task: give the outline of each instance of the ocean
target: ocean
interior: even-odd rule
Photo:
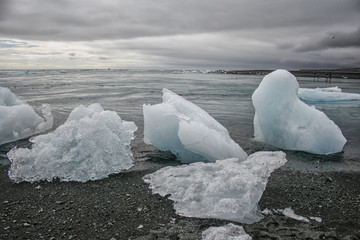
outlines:
[[[166,88],[194,103],[206,111],[228,130],[232,139],[236,142],[249,154],[264,150],[279,150],[268,145],[253,141],[253,120],[255,111],[250,98],[262,79],[263,75],[218,74],[205,71],[191,70],[103,70],[0,70],[0,86],[8,88],[20,98],[26,102],[39,112],[41,104],[50,103],[54,117],[54,125],[51,131],[65,122],[70,112],[81,104],[87,106],[93,103],[100,103],[105,110],[116,111],[123,120],[135,122],[138,128],[132,143],[132,149],[136,160],[135,168],[148,168],[160,165],[174,165],[179,164],[171,154],[159,151],[155,147],[147,145],[143,142],[143,117],[142,108],[143,104],[154,104],[162,102],[162,89]],[[295,169],[303,171],[360,171],[360,101],[339,101],[335,102],[307,102],[323,112],[340,127],[347,141],[343,152],[325,156],[296,151],[285,151],[288,161],[283,168]],[[360,93],[360,81],[356,79],[335,78],[331,79],[307,77],[298,77],[297,79],[301,88],[315,88],[340,87],[344,93]],[[11,143],[0,145],[0,163],[9,164],[5,153],[15,146],[30,146],[27,139]]]

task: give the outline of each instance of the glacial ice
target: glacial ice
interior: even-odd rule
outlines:
[[[308,88],[299,88],[298,93],[299,98],[305,101],[310,102],[327,102],[346,101],[354,101],[360,100],[360,94],[352,93],[346,93],[342,92],[341,88],[335,87],[330,87],[328,88],[316,88],[312,89]]]
[[[17,140],[26,138],[31,136],[45,131],[51,128],[53,124],[53,114],[52,116],[50,105],[46,104],[43,105],[41,111],[42,109],[43,118],[36,114],[33,108],[29,105],[22,101],[13,93],[7,88],[0,87],[0,145],[5,143],[12,142]]]
[[[13,148],[8,154],[11,164],[8,174],[11,179],[16,182],[26,181],[31,182],[42,180],[51,181],[57,177],[60,181],[77,181],[82,182],[104,178],[113,173],[117,173],[130,168],[133,166],[133,157],[130,146],[130,142],[134,137],[134,133],[137,129],[136,125],[132,122],[123,121],[114,111],[104,111],[100,104],[93,104],[87,107],[81,105],[73,110],[64,124],[60,126],[54,131],[45,135],[40,135],[30,139],[33,144],[31,149],[23,148]]]
[[[218,227],[211,227],[206,230],[202,232],[202,240],[248,240],[252,240],[252,237],[246,233],[243,227],[230,223],[226,225]]]
[[[209,161],[214,162],[219,159],[232,158],[238,158],[245,161],[247,155],[238,144],[233,141],[229,135],[228,130],[213,118],[205,111],[196,105],[190,102],[167,89],[163,89],[163,103],[152,105],[143,104],[144,126],[144,143],[155,145],[161,150],[170,151],[177,156],[178,160],[187,163],[199,161]]]
[[[309,219],[313,220],[317,222],[322,222],[322,219],[319,217],[312,217],[306,218],[308,217],[301,216],[295,213],[293,209],[290,207],[288,207],[284,209],[272,209],[274,210],[265,209],[261,212],[266,215],[274,214],[282,214],[287,217],[290,218],[294,219],[298,221],[306,222],[307,223],[311,221]]]
[[[151,174],[146,175],[143,179],[147,183],[149,183],[153,193],[157,193],[163,196],[170,194],[172,195],[168,198],[174,201],[174,207],[177,214],[189,217],[210,218],[222,219],[245,223],[252,223],[260,220],[262,216],[258,208],[257,204],[261,197],[266,186],[268,178],[275,169],[285,164],[287,160],[284,152],[257,152],[251,155],[244,161],[234,158],[219,160],[214,163],[208,163],[198,162],[187,165],[165,167]]]
[[[307,105],[298,98],[298,90],[299,86],[295,76],[285,70],[277,70],[265,76],[260,84],[253,94],[252,99],[255,108],[254,125],[254,134],[255,140],[269,144],[279,148],[291,150],[298,150],[318,154],[328,154],[341,152],[346,141],[339,127],[322,112],[314,108]]]
[[[294,210],[289,207],[288,208],[277,210],[280,212],[285,216],[296,220],[299,221],[306,222],[310,222],[308,218],[298,215],[294,212]]]

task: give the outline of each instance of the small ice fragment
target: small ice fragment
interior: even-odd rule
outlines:
[[[251,236],[246,233],[242,226],[235,225],[231,223],[227,224],[227,225],[219,227],[211,227],[206,230],[202,232],[202,240],[231,240],[251,240],[252,238]]]
[[[292,210],[289,206],[288,208],[282,209],[278,209],[278,211],[282,213],[284,216],[294,219],[298,221],[307,222],[309,222],[309,219],[305,217],[295,214],[294,210]]]
[[[322,222],[322,218],[318,217],[310,217],[310,219],[315,220],[317,222],[321,223]]]
[[[269,215],[273,213],[272,211],[266,208],[260,212],[265,215]]]
[[[42,207],[41,206],[38,212],[38,213],[42,213],[44,211]]]
[[[328,102],[347,101],[356,101],[360,100],[360,94],[352,93],[344,93],[340,88],[336,87],[330,87],[328,88],[316,88],[312,89],[308,88],[299,88],[298,93],[299,98],[307,102]]]

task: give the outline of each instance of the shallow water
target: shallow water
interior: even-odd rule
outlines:
[[[144,103],[153,104],[162,102],[162,88],[167,88],[182,96],[201,107],[228,129],[232,138],[249,154],[261,150],[278,150],[272,147],[253,141],[253,122],[254,110],[250,97],[264,76],[258,75],[233,75],[204,73],[200,71],[115,70],[69,70],[63,71],[51,70],[43,71],[0,71],[0,86],[8,88],[23,100],[38,110],[43,103],[50,103],[55,117],[53,130],[64,122],[71,111],[80,104],[89,105],[96,102],[101,104],[104,109],[116,111],[122,119],[135,122],[139,129],[136,133],[136,137],[132,144],[138,167],[150,167],[157,164],[177,164],[169,153],[159,152],[156,148],[143,144],[143,122],[142,107]],[[341,129],[347,140],[343,153],[326,156],[322,156],[294,151],[286,151],[288,162],[284,167],[294,169],[313,171],[326,171],[330,170],[343,171],[360,171],[360,101],[348,101],[344,102],[318,103],[309,103],[327,114]],[[298,78],[300,87],[309,88],[338,86],[343,92],[360,93],[360,81],[355,79],[332,79],[330,83],[324,79],[304,78]],[[28,141],[24,140],[0,146],[0,162],[7,163],[6,152],[15,145],[28,146]]]

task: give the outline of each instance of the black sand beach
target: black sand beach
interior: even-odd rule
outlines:
[[[0,172],[1,195],[0,200],[1,217],[0,226],[0,239],[201,239],[201,232],[211,226],[221,226],[230,222],[221,220],[189,218],[176,215],[171,201],[157,195],[153,195],[147,185],[143,182],[142,177],[153,170],[136,170],[113,175],[105,179],[83,183],[55,181],[51,182],[23,183],[18,184],[11,182],[7,175],[8,165],[0,165]],[[299,215],[306,217],[322,217],[322,223],[312,220],[308,223],[288,218],[281,214],[265,215],[264,219],[259,222],[249,225],[243,225],[247,233],[256,239],[360,239],[360,178],[360,173],[329,172],[323,173],[311,173],[288,170],[277,170],[271,175],[267,187],[259,204],[261,209],[282,209],[290,207]]]
[[[84,183],[67,182],[14,183],[7,177],[8,164],[0,165],[0,239],[201,239],[201,232],[212,226],[221,226],[230,222],[216,219],[198,219],[178,216],[175,212],[172,201],[158,195],[153,195],[147,184],[142,179],[147,174],[156,170],[163,163],[156,161],[156,156],[151,156],[152,163],[143,170],[137,167],[125,173],[115,174],[108,178]],[[261,210],[285,209],[291,207],[296,214],[306,217],[318,217],[322,219],[321,223],[311,219],[310,222],[301,222],[278,213],[264,216],[263,219],[255,224],[238,224],[244,226],[246,232],[255,239],[347,239],[348,240],[360,240],[360,173],[358,169],[353,172],[344,171],[340,167],[329,171],[297,171],[283,168],[272,173],[259,205]],[[252,121],[249,126],[245,121],[232,120],[232,115],[225,115],[221,118],[233,131],[231,132],[240,143],[239,135],[252,138]],[[142,159],[147,157],[144,155],[153,152],[153,148],[143,143],[142,132],[142,112],[139,113],[129,111],[128,116],[139,116],[139,135],[133,144],[135,159]],[[62,102],[58,109],[71,108],[74,102],[78,103],[77,92],[68,100],[68,96],[53,100],[55,103]],[[137,104],[133,102],[138,99],[140,107],[144,103],[142,96],[124,101],[123,105],[116,106],[116,109],[127,110]],[[122,101],[116,98],[111,98],[106,101],[96,92],[97,98],[90,98],[84,103],[105,102],[110,106],[109,102],[121,105]],[[169,81],[158,82],[158,85],[151,83],[154,90],[161,88],[159,86],[172,88],[174,82],[171,77]],[[69,73],[69,78],[98,79],[81,72]],[[343,127],[349,136],[349,143],[357,142],[358,139],[352,132],[358,129]],[[357,151],[354,150],[356,147],[350,148],[351,161],[359,162]],[[247,97],[253,89],[245,87],[249,85],[241,85],[249,92],[245,94],[245,100],[238,95],[233,98],[238,102],[242,99],[247,101]],[[187,81],[191,88],[203,87],[196,84],[205,82],[201,81]],[[244,144],[244,149],[249,152],[262,149],[253,149],[253,146]],[[234,131],[243,123],[244,127],[242,130],[249,128],[249,132]],[[67,79],[61,75],[65,80],[59,83],[59,89],[63,90]],[[23,92],[31,92],[36,100],[38,94],[25,87]],[[69,89],[82,89],[82,85],[69,85]],[[44,89],[46,95],[56,95],[56,86],[54,92]],[[103,83],[95,81],[92,86],[97,92],[99,88],[98,84]],[[230,81],[228,85],[223,84],[224,80],[218,82],[222,86],[234,88]],[[34,79],[32,84],[36,83],[36,86],[43,86],[41,81]],[[124,85],[134,84],[138,78],[123,83]],[[154,104],[158,102],[158,95],[151,95]],[[111,86],[114,92],[121,91],[122,85],[118,88]],[[181,90],[182,86],[190,87],[182,83],[175,86]],[[195,75],[209,77],[212,84],[214,80],[210,78],[214,75]],[[356,112],[347,111],[344,113],[356,116]],[[24,146],[17,144],[18,147],[28,147],[28,142],[24,141]],[[225,98],[216,99],[225,105]],[[211,96],[223,96],[216,91]],[[228,104],[233,112],[233,101]],[[108,90],[103,92],[106,96],[111,95]],[[119,76],[117,74],[110,75],[111,79]],[[350,164],[349,166],[358,166],[345,161],[344,164]],[[2,150],[3,158],[8,150]],[[85,91],[84,96],[88,96],[89,90]],[[229,92],[229,89],[224,89],[224,92]],[[168,159],[167,164],[174,159]],[[224,120],[231,119],[230,123]],[[43,101],[48,102],[48,97]],[[226,101],[230,96],[226,95]],[[147,103],[149,96],[146,95]],[[62,114],[67,117],[68,113]],[[250,118],[253,119],[253,113]]]

